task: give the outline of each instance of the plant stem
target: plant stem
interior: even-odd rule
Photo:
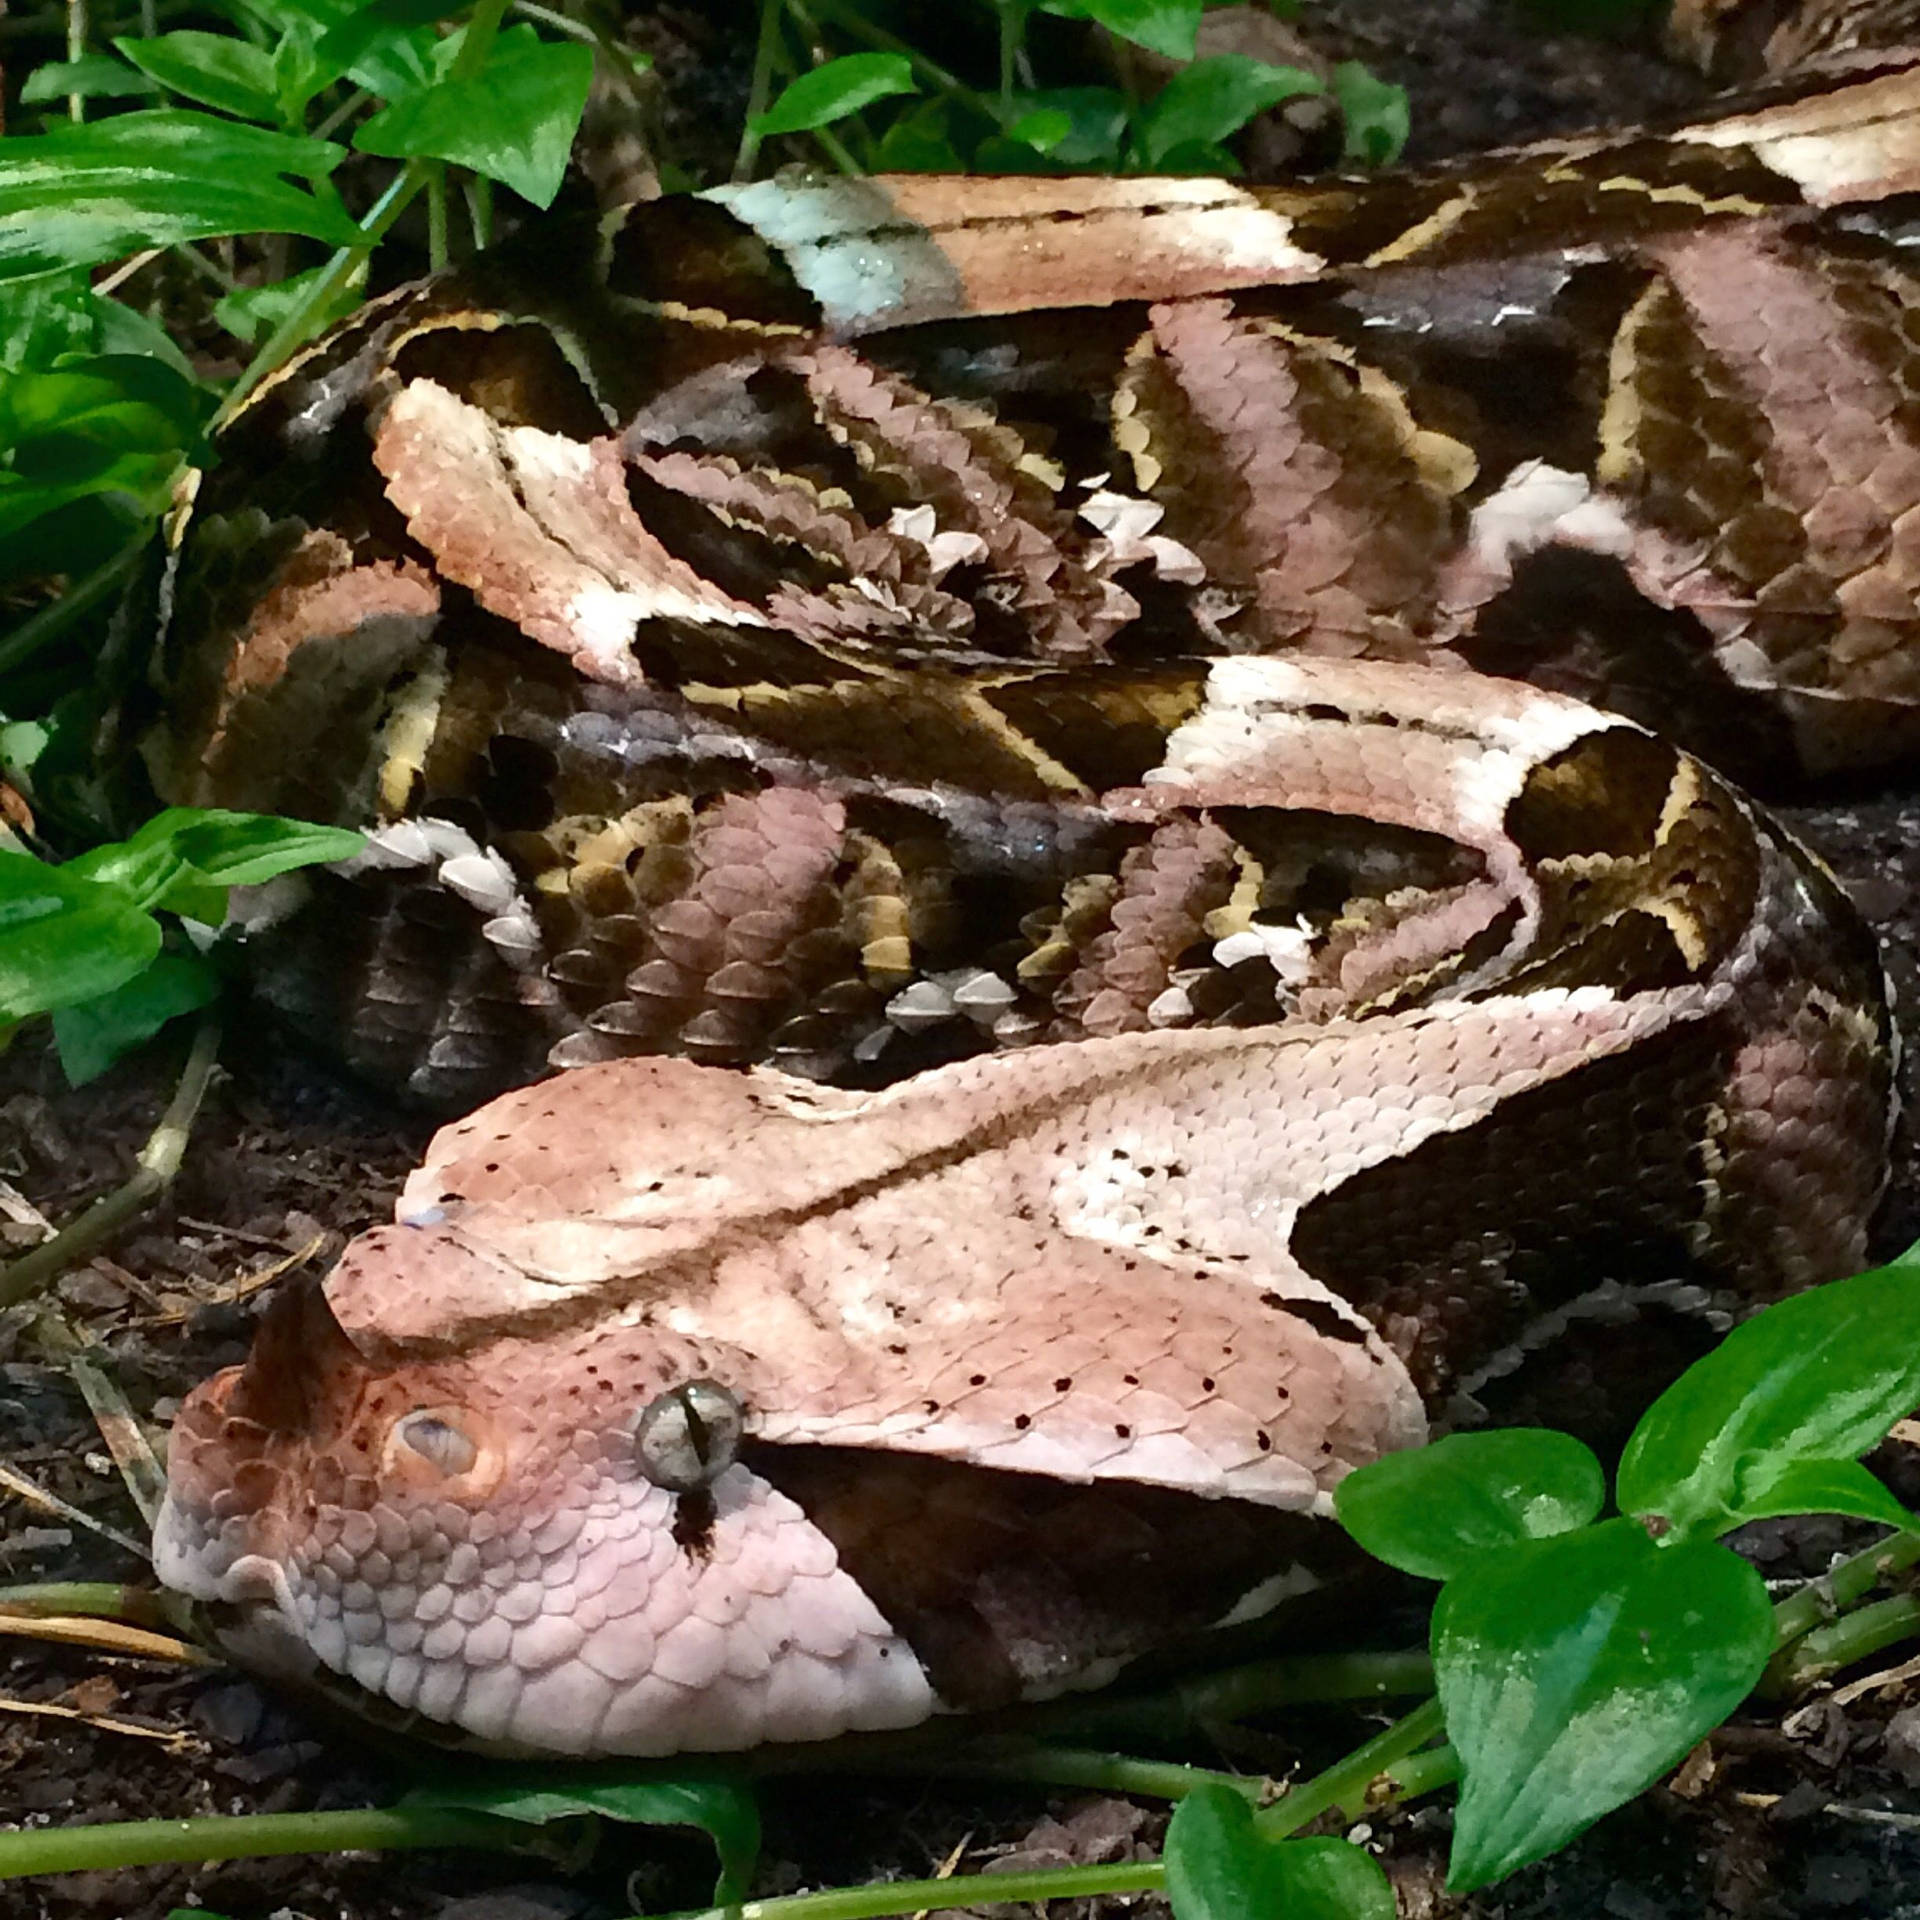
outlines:
[[[1379,1777],[1392,1783],[1389,1797],[1393,1802],[1421,1797],[1457,1780],[1462,1770],[1458,1754],[1450,1745],[1442,1745],[1413,1753],[1383,1769]]]
[[[1163,1733],[1168,1727],[1201,1728],[1304,1702],[1406,1698],[1431,1694],[1434,1683],[1430,1658],[1423,1650],[1409,1652],[1277,1657],[1195,1677],[1163,1692],[1106,1702],[1058,1704],[1041,1715],[1037,1727],[1074,1741],[1103,1743],[1124,1738],[1144,1726]]]
[[[829,127],[810,129],[811,136],[821,147],[841,173],[856,177],[863,176],[868,170],[855,157],[851,151]]]
[[[115,553],[57,599],[36,611],[0,640],[0,676],[11,672],[65,634],[72,626],[107,599],[118,594],[147,551],[155,532],[149,520]]]
[[[1874,1545],[1836,1564],[1828,1573],[1808,1583],[1775,1607],[1776,1648],[1784,1648],[1792,1641],[1806,1635],[1863,1596],[1889,1574],[1905,1570],[1920,1561],[1920,1533],[1904,1532],[1889,1535]]]
[[[471,80],[479,75],[511,0],[477,0],[449,74],[451,80]]]
[[[366,89],[354,88],[313,130],[312,138],[329,140],[335,132],[367,103],[372,96]]]
[[[1439,1701],[1432,1698],[1318,1775],[1289,1791],[1278,1803],[1256,1816],[1256,1824],[1270,1837],[1283,1837],[1299,1830],[1328,1809],[1338,1806],[1352,1818],[1365,1809],[1369,1789],[1377,1778],[1437,1737],[1443,1729]]]
[[[950,1763],[934,1760],[926,1770],[946,1778],[1001,1779],[1074,1787],[1176,1801],[1206,1785],[1222,1785],[1260,1803],[1272,1798],[1276,1784],[1266,1779],[1098,1751],[1036,1747],[997,1758],[987,1754],[975,1760],[960,1756]]]
[[[492,181],[485,175],[468,173],[464,178],[463,185],[474,249],[483,249],[491,243],[493,206]]]
[[[427,188],[429,267],[432,272],[441,272],[448,263],[447,175],[444,162],[433,162],[428,175]]]
[[[736,183],[745,182],[752,177],[762,138],[754,129],[754,122],[766,110],[771,92],[773,76],[780,49],[780,29],[784,0],[761,0],[758,31],[745,120],[730,177]]]
[[[1164,1885],[1165,1867],[1157,1861],[1008,1873],[980,1874],[872,1884],[755,1901],[676,1916],[672,1920],[878,1920],[882,1917],[976,1905],[988,1900],[998,1904],[1157,1890]]]
[[[227,395],[211,424],[215,431],[229,422],[255,387],[309,337],[319,317],[369,256],[374,248],[424,186],[433,163],[417,159],[407,163],[360,223],[362,239],[335,251],[302,298],[259,349]]]
[[[354,1810],[103,1823],[0,1833],[0,1880],[44,1873],[110,1869],[141,1865],[357,1849],[457,1846],[496,1851],[540,1851],[537,1828],[478,1812],[423,1808]]]
[[[1920,1597],[1907,1592],[1861,1607],[1829,1625],[1810,1632],[1775,1657],[1763,1678],[1761,1692],[1792,1694],[1890,1645],[1920,1633]]]
[[[41,1290],[77,1259],[112,1236],[147,1207],[175,1178],[216,1060],[220,1035],[218,1019],[209,1014],[201,1019],[188,1058],[165,1113],[140,1152],[135,1173],[118,1188],[98,1199],[80,1217],[0,1271],[0,1307],[11,1306]]]
[[[180,1597],[154,1589],[107,1582],[47,1582],[24,1586],[0,1587],[0,1613],[18,1616],[103,1618],[179,1632],[186,1628],[190,1604]]]
[[[66,51],[68,62],[76,62],[85,56],[89,34],[88,0],[67,0],[67,20]],[[84,96],[76,92],[68,94],[68,112],[70,120],[75,123],[83,123],[85,116]]]

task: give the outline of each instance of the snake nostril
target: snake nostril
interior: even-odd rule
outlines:
[[[455,1478],[471,1472],[479,1459],[479,1449],[470,1437],[444,1415],[432,1412],[416,1411],[403,1417],[394,1428],[394,1438],[446,1477]]]
[[[668,1491],[684,1493],[710,1486],[735,1459],[744,1426],[744,1412],[738,1399],[726,1388],[711,1380],[695,1379],[670,1388],[647,1403],[635,1417],[631,1430],[636,1461],[646,1478]]]

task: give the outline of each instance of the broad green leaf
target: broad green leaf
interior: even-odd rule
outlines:
[[[364,836],[353,830],[266,815],[210,810],[168,809],[141,831],[169,839],[203,878],[219,886],[255,885],[298,867],[349,858],[365,844]]]
[[[100,309],[109,303],[97,301],[82,271],[66,270],[0,281],[0,375],[29,369],[46,371],[65,355],[91,353],[99,344]]]
[[[1168,1896],[1176,1920],[1393,1920],[1397,1910],[1392,1889],[1378,1863],[1358,1848],[1339,1838],[1269,1839],[1258,1832],[1248,1798],[1224,1786],[1209,1783],[1181,1800],[1175,1808],[1164,1843]]]
[[[365,843],[362,835],[351,830],[266,815],[173,807],[153,817],[128,839],[94,849],[68,863],[61,871],[120,886],[144,909],[181,912],[195,918],[218,921],[225,902],[209,898],[209,890],[257,884],[297,867],[349,857]]]
[[[1392,1566],[1424,1578],[1447,1580],[1467,1571],[1488,1554],[1522,1541],[1567,1533],[1594,1520],[1605,1505],[1605,1475],[1593,1452],[1569,1435],[1542,1429],[1514,1429],[1447,1436],[1427,1446],[1384,1456],[1346,1476],[1335,1492],[1336,1513],[1342,1525],[1368,1553]]]
[[[1744,1699],[1760,1676],[1773,1644],[1773,1615],[1761,1576],[1737,1555],[1709,1541],[1658,1547],[1633,1519],[1618,1519],[1492,1554],[1443,1588],[1432,1619],[1432,1650],[1445,1727],[1464,1769],[1447,1884],[1458,1893],[1486,1885],[1553,1851],[1607,1812],[1644,1790]]]
[[[918,92],[909,60],[903,55],[868,51],[831,60],[802,75],[789,84],[766,111],[750,120],[751,131],[764,136],[813,130],[843,118],[882,98]]]
[[[97,348],[102,355],[128,355],[156,361],[170,368],[190,385],[199,388],[198,376],[181,348],[157,321],[117,300],[95,296],[94,304],[98,322]],[[210,411],[211,402],[207,402],[202,411]],[[13,283],[0,282],[0,290]]]
[[[322,182],[346,153],[330,142],[277,133],[182,109],[135,112],[46,134],[0,141],[0,279],[102,262],[145,248],[239,233],[296,232],[338,247],[358,240],[359,231],[330,187],[314,192],[286,177]]]
[[[936,99],[920,103],[896,117],[879,140],[875,156],[875,170],[890,172],[966,172],[966,162],[954,144],[950,126],[950,105],[946,100]]]
[[[76,96],[82,98],[112,98],[158,93],[157,82],[118,59],[103,53],[91,53],[72,61],[45,63],[29,73],[21,86],[20,99],[24,106]]]
[[[1920,1264],[1896,1263],[1777,1303],[1733,1331],[1661,1396],[1636,1427],[1618,1468],[1617,1499],[1626,1512],[1663,1515],[1680,1533],[1721,1532],[1740,1521],[1756,1464],[1769,1473],[1793,1460],[1838,1461],[1856,1458],[1881,1440],[1894,1422],[1920,1404]]]
[[[86,1085],[178,1016],[202,1008],[218,995],[220,983],[210,967],[197,955],[161,953],[144,972],[115,989],[80,1004],[55,1011],[51,1020],[64,1074],[71,1086]]]
[[[108,355],[67,362],[59,371],[0,374],[0,536],[11,534],[35,519],[80,498],[99,493],[125,494],[140,510],[155,514],[165,507],[183,459],[200,445],[199,424],[209,405],[202,392],[162,362],[144,356]]]
[[[429,30],[433,22],[460,9],[460,0],[373,0],[372,4],[357,7],[326,30],[313,49],[320,85],[345,75],[385,100],[398,100],[434,78],[432,59],[437,37]]]
[[[0,447],[17,447],[28,440],[64,436],[149,450],[194,444],[210,406],[201,390],[169,367],[145,356],[107,354],[84,360],[69,359],[56,371],[15,375],[0,382]]]
[[[0,851],[0,1020],[15,1020],[87,1000],[116,988],[145,969],[161,948],[159,925],[120,887],[93,883],[65,868],[49,866],[26,855]]]
[[[1754,1461],[1743,1475],[1737,1511],[1739,1523],[1763,1518],[1812,1513],[1839,1514],[1906,1529],[1916,1525],[1915,1519],[1879,1480],[1857,1461],[1821,1461],[1797,1459],[1780,1462],[1762,1459]]]
[[[1336,64],[1330,85],[1344,118],[1343,159],[1371,167],[1387,165],[1399,157],[1408,136],[1410,120],[1408,96],[1404,88],[1377,78],[1362,63],[1349,61]]]
[[[0,768],[17,776],[27,773],[44,750],[50,737],[50,729],[45,722],[37,719],[0,723]]]
[[[154,911],[172,886],[198,877],[170,838],[144,841],[138,837],[98,847],[65,863],[59,872],[122,892],[144,912]]]
[[[1237,177],[1245,170],[1230,151],[1213,142],[1185,141],[1168,150],[1153,163],[1152,170],[1160,174]]]
[[[1193,144],[1215,145],[1238,131],[1261,112],[1287,98],[1323,91],[1320,80],[1303,69],[1276,66],[1237,54],[1224,54],[1197,61],[1176,73],[1135,118],[1135,135],[1142,159],[1147,166],[1158,165],[1177,148]]]
[[[172,91],[242,119],[272,123],[279,117],[273,56],[237,35],[180,30],[149,38],[116,37],[114,45],[138,68]]]
[[[309,23],[299,22],[282,34],[272,53],[273,86],[282,121],[292,126],[304,123],[310,101],[337,76],[322,68],[316,53],[320,30]]]
[[[1117,166],[1123,147],[1129,109],[1127,97],[1116,89],[1101,87],[1044,89],[1015,95],[1013,104],[1021,119],[1011,132],[1019,138],[1019,125],[1042,115],[1065,114],[1068,129],[1046,149],[1048,158],[1073,168],[1109,168]]]
[[[1052,154],[1073,132],[1073,121],[1070,115],[1059,107],[1041,107],[1028,112],[1007,128],[1007,137],[1045,154]]]
[[[475,1809],[534,1825],[587,1813],[635,1824],[695,1827],[709,1834],[720,1862],[713,1904],[726,1907],[745,1898],[760,1848],[760,1820],[751,1788],[741,1779],[689,1770],[676,1778],[644,1776],[621,1781],[616,1773],[548,1769],[539,1785],[510,1779],[463,1781],[408,1793],[401,1805]]]
[[[388,157],[425,157],[450,161],[499,180],[538,207],[548,207],[558,191],[592,78],[593,54],[586,46],[543,42],[530,26],[518,25],[498,34],[481,72],[471,80],[446,79],[398,100],[368,120],[354,135],[358,150]]]
[[[1175,60],[1188,61],[1194,58],[1196,34],[1204,0],[1042,0],[1040,10],[1057,16],[1094,20],[1120,37]]]
[[[79,580],[113,559],[138,531],[152,532],[154,515],[136,507],[127,495],[104,492],[67,500],[10,531],[0,531],[0,582],[46,581],[63,574]],[[81,817],[98,820],[101,810],[83,806]],[[0,496],[16,491],[0,480]]]
[[[248,346],[258,346],[299,306],[326,268],[317,267],[278,282],[235,290],[215,303],[214,316],[225,329]],[[323,326],[345,316],[359,304],[365,284],[364,267],[343,281],[332,299],[320,312],[317,323]]]

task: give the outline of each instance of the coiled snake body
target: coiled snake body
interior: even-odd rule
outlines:
[[[182,1408],[155,1552],[163,1578],[405,1711],[505,1746],[635,1754],[813,1738],[1095,1683],[1138,1652],[1310,1586],[1336,1554],[1323,1514],[1340,1473],[1451,1418],[1594,1414],[1755,1302],[1856,1268],[1884,1173],[1891,1035],[1873,946],[1821,864],[1686,747],[1553,687],[1600,695],[1754,779],[1904,755],[1919,702],[1920,465],[1903,413],[1917,303],[1882,201],[1920,153],[1915,69],[1892,57],[1658,140],[1625,135],[1362,188],[1242,189],[1215,182],[775,182],[635,211],[600,250],[533,276],[511,258],[371,308],[256,398],[197,503],[175,586],[170,732],[149,744],[171,797],[370,822],[369,851],[310,898],[260,903],[264,990],[372,1074],[451,1106],[558,1064],[572,1069],[446,1127],[388,1226],[270,1314],[252,1358]]]

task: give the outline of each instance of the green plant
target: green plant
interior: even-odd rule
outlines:
[[[1241,168],[1226,143],[1262,112],[1288,99],[1330,90],[1313,72],[1230,53],[1195,59],[1203,0],[977,0],[980,17],[997,32],[997,84],[974,85],[885,24],[883,10],[851,0],[762,0],[753,101],[735,172],[745,178],[759,159],[760,141],[778,135],[808,134],[833,164],[848,170],[1055,173],[1078,171],[1236,174]],[[1071,79],[1048,85],[1028,31],[1037,14],[1094,22],[1121,40],[1180,65],[1153,93]],[[1336,68],[1330,88],[1342,110],[1345,160],[1373,165],[1394,159],[1407,136],[1406,95],[1350,61]],[[855,48],[810,65],[809,54],[840,46]]]
[[[1765,1679],[1787,1686],[1920,1632],[1920,1604],[1910,1596],[1859,1606],[1878,1581],[1920,1562],[1920,1532],[1857,1458],[1920,1399],[1920,1245],[1886,1267],[1777,1304],[1738,1329],[1662,1396],[1636,1427],[1616,1477],[1621,1513],[1604,1519],[1605,1475],[1591,1452],[1564,1434],[1529,1429],[1458,1435],[1357,1471],[1341,1485],[1338,1514],[1359,1543],[1396,1567],[1444,1583],[1433,1614],[1431,1664],[1403,1657],[1275,1661],[1202,1678],[1168,1696],[1038,1709],[1027,1736],[971,1748],[963,1734],[941,1729],[885,1748],[880,1764],[947,1776],[1067,1784],[1174,1801],[1162,1860],[853,1887],[740,1904],[757,1846],[753,1775],[846,1762],[831,1746],[717,1762],[561,1767],[415,1791],[393,1808],[363,1812],[139,1823],[0,1835],[0,1875],[363,1845],[469,1845],[568,1853],[599,1819],[698,1826],[713,1836],[721,1867],[710,1920],[850,1920],[965,1904],[1164,1889],[1180,1920],[1230,1920],[1256,1910],[1295,1920],[1390,1920],[1394,1900],[1379,1866],[1357,1845],[1301,1832],[1329,1812],[1344,1817],[1460,1781],[1450,1880],[1456,1891],[1487,1885],[1552,1852],[1671,1768]],[[1315,1778],[1280,1793],[1269,1781],[1045,1743],[1047,1733],[1135,1725],[1164,1740],[1187,1722],[1211,1727],[1297,1699],[1421,1692],[1434,1696]],[[1836,1511],[1899,1528],[1809,1589],[1772,1606],[1758,1574],[1718,1538],[1753,1518]],[[119,1589],[105,1589],[102,1611],[125,1604]],[[32,1597],[19,1589],[0,1602],[15,1611]]]
[[[302,865],[347,857],[363,843],[359,833],[260,815],[172,808],[150,820],[127,840],[103,845],[59,866],[0,847],[0,1034],[28,1017],[50,1013],[63,1068],[74,1085],[91,1079],[171,1019],[205,1005],[218,992],[218,978],[204,949],[225,916],[230,888],[260,883]]]

